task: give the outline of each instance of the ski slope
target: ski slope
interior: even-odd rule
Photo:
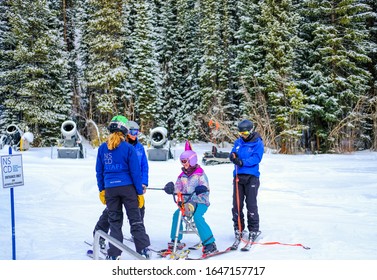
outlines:
[[[284,155],[265,153],[260,167],[261,173],[261,183],[258,199],[262,233],[259,240],[260,244],[255,244],[249,252],[236,251],[216,257],[216,261],[224,260],[228,264],[235,264],[246,260],[273,261],[279,260],[292,261],[360,260],[365,261],[377,259],[377,152],[362,151],[350,154],[336,155]],[[93,228],[104,207],[99,200],[95,174],[96,149],[85,144],[87,156],[83,159],[56,159],[56,150],[49,148],[33,148],[22,153],[24,180],[24,186],[14,187],[16,254],[16,260],[89,260],[85,253],[89,247],[83,241],[92,241]],[[232,163],[213,166],[203,166],[208,176],[211,190],[210,199],[211,205],[205,217],[213,232],[219,249],[224,249],[233,243],[233,232],[231,214],[232,188]],[[146,203],[145,226],[150,237],[153,248],[160,249],[165,248],[169,238],[171,218],[176,206],[171,196],[160,190],[148,190],[145,196]],[[12,236],[10,202],[10,189],[0,188],[0,266],[12,259]],[[150,187],[161,188],[169,181],[175,181],[180,171],[179,155],[184,149],[184,142],[171,148],[176,158],[165,161],[150,161]],[[201,159],[204,152],[211,150],[211,145],[206,143],[192,143],[193,148]],[[196,235],[186,235],[183,240],[189,245],[198,242]],[[123,228],[125,236],[129,236],[129,227],[126,219]],[[220,147],[218,151],[230,151],[231,146]],[[158,262],[167,261],[154,255],[152,259]],[[8,155],[8,148],[0,150],[0,155]],[[121,259],[132,260],[131,256],[123,254]],[[306,250],[294,244],[299,244],[312,248]],[[192,256],[198,256],[199,252],[193,252]]]

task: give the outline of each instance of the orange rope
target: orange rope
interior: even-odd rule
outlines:
[[[302,247],[302,248],[307,250],[311,248],[306,246],[305,246],[302,244],[293,244],[277,242],[278,241],[272,242],[251,242],[245,239],[242,239],[243,242],[246,243],[261,245],[276,245],[291,246]]]

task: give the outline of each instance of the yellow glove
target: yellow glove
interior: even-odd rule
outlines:
[[[144,205],[145,200],[144,199],[144,195],[138,195],[138,198],[139,208],[142,208]]]
[[[105,190],[102,190],[99,194],[100,201],[105,205],[106,205],[105,192]]]

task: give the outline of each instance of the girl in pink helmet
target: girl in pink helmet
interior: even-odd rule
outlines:
[[[215,239],[209,226],[203,217],[210,204],[209,197],[210,190],[207,176],[204,171],[197,162],[198,162],[197,154],[191,149],[191,145],[187,145],[186,141],[186,150],[180,155],[180,159],[182,166],[182,171],[178,177],[176,183],[170,182],[165,185],[164,189],[167,194],[172,194],[176,193],[189,194],[193,193],[189,202],[191,204],[195,207],[193,218],[199,234],[203,247],[203,254],[206,255],[214,253],[218,251],[215,243]],[[177,209],[173,215],[172,225],[170,234],[171,240],[168,245],[171,250],[173,248],[179,213],[180,209]],[[178,237],[179,240],[178,247],[183,247],[180,242],[182,238],[182,233]],[[183,227],[182,222],[180,227]]]

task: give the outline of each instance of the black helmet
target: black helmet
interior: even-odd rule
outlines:
[[[127,135],[128,131],[127,126],[128,119],[125,117],[120,115],[116,115],[118,116],[113,117],[110,123],[108,128],[110,132],[110,133],[119,132],[117,131],[124,133],[122,134]]]
[[[253,122],[252,122],[249,120],[243,120],[238,124],[238,128],[239,132],[250,131],[252,131],[253,127],[254,127]]]

